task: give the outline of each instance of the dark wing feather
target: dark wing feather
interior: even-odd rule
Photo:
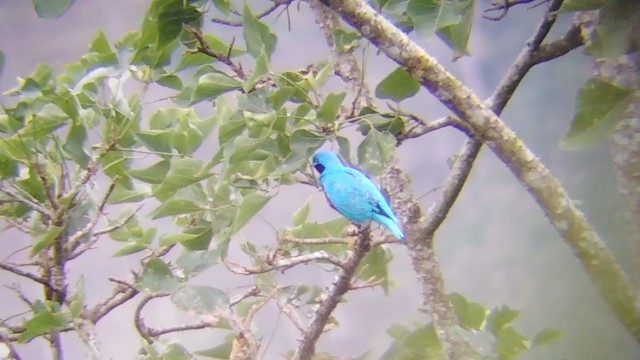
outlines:
[[[382,209],[379,203],[375,202],[377,203],[372,203],[374,212],[380,215],[388,218],[395,221],[394,217],[390,214],[389,214]]]

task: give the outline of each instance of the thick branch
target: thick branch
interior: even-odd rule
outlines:
[[[629,279],[607,247],[595,232],[581,211],[577,208],[559,182],[513,131],[506,126],[499,117],[474,94],[406,35],[361,0],[326,0],[325,2],[390,58],[403,66],[460,119],[466,121],[478,138],[489,146],[492,150],[508,167],[537,202],[555,228],[579,259],[605,299],[632,336],[640,343],[640,311],[637,296]],[[495,99],[494,106],[500,99]]]

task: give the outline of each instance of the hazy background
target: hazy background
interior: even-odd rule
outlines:
[[[483,150],[463,193],[437,236],[437,247],[449,291],[456,291],[488,308],[505,304],[522,311],[517,327],[530,336],[548,326],[562,331],[562,339],[543,350],[532,353],[529,358],[550,359],[640,359],[640,351],[603,301],[573,255],[545,219],[540,209],[507,169],[487,150]],[[568,127],[573,110],[576,88],[592,74],[588,59],[577,51],[558,60],[535,67],[525,80],[501,116],[562,182],[627,269],[631,266],[613,171],[606,144],[587,151],[565,152],[556,146]],[[7,58],[0,79],[1,93],[15,86],[15,77],[29,74],[39,61],[60,67],[84,54],[97,30],[103,30],[112,44],[128,31],[139,29],[149,0],[78,1],[59,20],[38,19],[29,1],[0,0],[0,48]],[[371,347],[378,356],[390,342],[384,330],[393,322],[427,321],[420,311],[419,290],[404,247],[393,246],[395,258],[391,271],[395,286],[388,298],[379,290],[363,290],[350,294],[348,303],[341,304],[335,314],[341,326],[321,338],[318,348],[344,356],[357,356]],[[497,83],[531,34],[544,10],[542,6],[532,10],[514,8],[505,19],[497,23],[477,17],[471,41],[471,56],[451,64],[449,50],[437,39],[419,42],[482,98],[489,97]],[[279,36],[271,70],[298,69],[329,56],[325,41],[305,2],[290,7],[291,31],[287,31],[287,16],[265,19]],[[442,184],[448,172],[447,158],[461,146],[464,137],[452,130],[443,130],[403,144],[397,155],[412,177],[415,193],[421,195]],[[291,213],[312,196],[312,218],[320,220],[335,216],[319,192],[303,185],[284,188],[239,237],[272,244],[274,239],[270,224],[279,227],[291,226]],[[138,257],[110,258],[118,244],[104,237],[98,249],[72,263],[69,270],[71,280],[84,273],[90,305],[110,292],[107,276],[126,278],[130,269],[138,268]],[[132,311],[139,300],[135,299],[102,320],[97,328],[105,358],[132,359],[141,345],[133,327]],[[273,310],[257,318],[264,347],[274,334],[264,358],[279,359],[282,352],[295,348],[298,335],[285,318],[278,319]],[[149,325],[162,327],[189,321],[188,315],[176,311],[169,302],[157,301],[144,313]],[[213,270],[195,280],[200,283],[239,293],[252,279],[230,276],[227,272]],[[448,113],[423,90],[417,97],[402,104],[404,108],[430,120]],[[170,337],[188,346],[191,351],[218,345],[221,331],[184,332]],[[305,266],[278,277],[289,283],[308,282],[328,284],[334,276],[314,266]],[[371,89],[396,66],[369,48],[368,78]],[[24,310],[11,291],[0,286],[0,318],[6,318]],[[0,258],[31,242],[6,230],[0,237]],[[35,341],[19,348],[26,359],[50,359],[50,354],[43,341]],[[67,333],[64,338],[67,359],[82,359],[85,352],[75,336]],[[164,89],[150,89],[142,99],[147,102],[172,94]],[[40,289],[23,282],[20,288],[33,297],[40,296]],[[11,284],[21,279],[0,271],[0,284]],[[420,199],[425,209],[434,201],[433,192]],[[228,39],[233,33],[216,27],[216,34]],[[570,18],[562,18],[556,32],[561,34]],[[213,154],[213,145],[205,145],[199,155]],[[210,104],[198,104],[198,112],[208,112]],[[478,9],[486,8],[489,1],[477,1]],[[171,231],[171,224],[163,224],[161,230]],[[255,9],[263,8],[264,3],[256,1]],[[151,204],[142,213],[147,214],[154,208]],[[354,134],[352,145],[357,145],[359,138]],[[231,256],[243,260],[238,253],[232,251]],[[13,101],[2,95],[4,104]]]

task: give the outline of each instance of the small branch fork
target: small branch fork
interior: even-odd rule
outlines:
[[[210,48],[202,32],[198,29],[192,26],[187,24],[183,24],[183,29],[190,33],[195,37],[199,44],[195,51],[209,56],[218,60],[226,65],[242,80],[246,79],[246,75],[241,65],[234,63],[231,59],[231,55],[233,50],[235,38],[231,43],[227,52],[227,54],[222,54],[217,52]]]

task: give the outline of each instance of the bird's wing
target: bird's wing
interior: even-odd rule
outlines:
[[[397,223],[397,219],[391,208],[387,195],[382,191],[363,173],[355,169],[350,169],[346,172],[353,177],[356,181],[365,191],[367,195],[367,201],[374,213],[388,218]]]

